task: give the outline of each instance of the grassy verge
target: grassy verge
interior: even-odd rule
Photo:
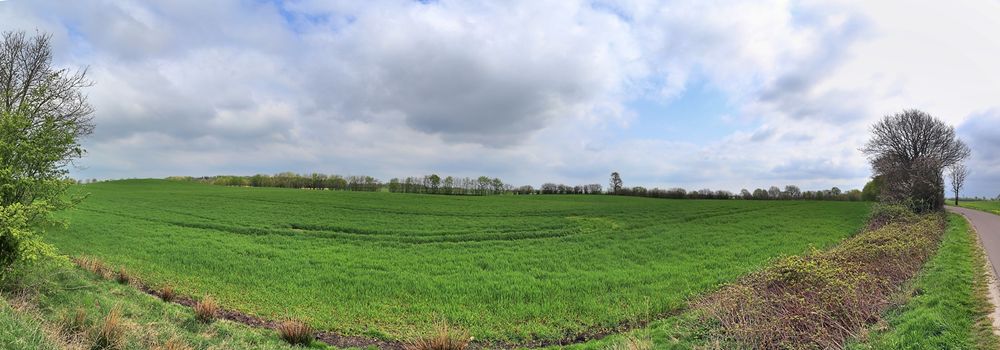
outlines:
[[[48,339],[40,321],[18,312],[4,299],[0,299],[0,348],[8,350],[42,350],[57,349],[57,347]]]
[[[0,292],[0,348],[5,349],[291,349],[303,349],[286,344],[274,331],[249,327],[223,320],[206,323],[198,322],[190,308],[162,301],[138,290],[132,286],[104,279],[64,263],[46,262],[33,266],[22,275],[17,285],[5,285]],[[330,348],[321,343],[312,342],[311,348]],[[117,313],[118,317],[108,316]]]
[[[959,206],[978,210],[988,212],[995,214],[1000,215],[1000,201],[994,200],[988,201],[963,201],[959,202]]]
[[[577,349],[615,348],[620,349],[734,349],[789,348],[800,349],[843,348],[857,336],[863,334],[889,310],[905,301],[899,295],[921,271],[927,261],[943,259],[936,253],[946,230],[944,215],[916,217],[888,207],[875,213],[872,227],[829,250],[781,259],[762,270],[748,275],[716,292],[694,300],[687,312],[653,323],[650,327],[573,347]],[[979,320],[967,314],[943,314],[935,317],[964,317],[972,324]],[[944,283],[939,280],[924,283]],[[931,314],[942,311],[932,309]]]
[[[985,259],[977,243],[975,235],[964,218],[952,213],[949,218],[949,225],[938,252],[924,268],[913,284],[914,296],[903,306],[889,313],[884,324],[873,331],[865,343],[853,345],[856,349],[996,349],[1000,344],[992,332],[989,316],[991,306],[987,298],[987,287]]]

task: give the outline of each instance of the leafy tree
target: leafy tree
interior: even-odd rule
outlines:
[[[438,189],[440,185],[441,181],[441,178],[436,174],[431,174],[428,178],[430,187],[432,193],[438,193]]]
[[[880,195],[883,179],[881,175],[874,177],[871,181],[867,182],[862,191],[862,200],[867,201],[877,201]]]
[[[64,195],[70,183],[66,178],[68,165],[75,159],[84,155],[80,140],[93,131],[92,116],[93,110],[79,89],[90,85],[84,71],[72,72],[51,67],[50,35],[38,35],[30,38],[22,32],[4,32],[0,44],[0,271],[9,269],[15,262],[33,260],[49,252],[52,248],[39,240],[38,236],[44,228],[61,223],[51,216],[52,212],[67,208],[75,202]]]

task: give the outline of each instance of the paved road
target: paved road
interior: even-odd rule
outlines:
[[[1000,272],[997,265],[1000,264],[1000,216],[982,211],[952,206],[946,206],[947,210],[964,215],[973,225],[980,238],[985,251],[989,259],[993,266],[994,274],[1000,276],[997,272]]]

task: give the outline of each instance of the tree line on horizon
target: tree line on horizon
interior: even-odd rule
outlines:
[[[606,191],[601,184],[568,185],[553,183],[545,183],[538,187],[529,185],[513,186],[496,177],[480,176],[476,178],[466,177],[441,176],[433,174],[418,177],[392,178],[387,183],[370,176],[346,176],[319,173],[303,174],[284,172],[273,175],[260,174],[249,176],[228,175],[197,177],[175,176],[166,179],[202,182],[216,185],[242,187],[269,187],[302,189],[356,191],[451,195],[546,195],[553,194],[576,195],[596,195],[600,194],[671,199],[726,199],[749,200],[803,200],[870,201],[876,199],[876,194],[856,190],[842,191],[837,186],[827,190],[805,191],[794,185],[786,185],[783,190],[775,185],[766,189],[758,188],[752,191],[743,188],[738,194],[725,190],[700,189],[691,191],[681,188],[648,188],[641,186],[627,187],[622,184],[620,176],[615,179],[616,171]],[[870,182],[865,191],[871,192],[873,188]]]

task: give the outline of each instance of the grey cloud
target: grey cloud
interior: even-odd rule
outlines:
[[[993,197],[1000,195],[1000,108],[973,115],[957,128],[958,135],[971,147],[972,155],[967,162],[970,170],[970,174],[966,186],[966,193],[971,195]]]

